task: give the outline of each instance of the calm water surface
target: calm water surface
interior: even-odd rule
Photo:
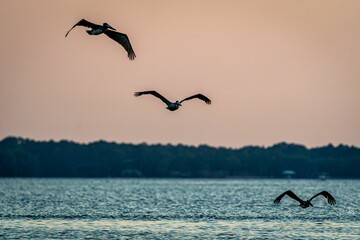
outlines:
[[[110,179],[0,179],[0,239],[290,239],[360,239],[360,181],[330,180],[326,181],[306,180],[214,180]],[[305,200],[323,189],[331,192],[337,201],[337,206],[330,206],[322,196],[313,200],[314,207],[305,209],[299,208],[297,203],[285,196],[280,205],[273,205],[273,199],[287,189],[291,189]]]

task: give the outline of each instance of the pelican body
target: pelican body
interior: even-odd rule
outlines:
[[[117,30],[111,26],[107,23],[103,23],[103,25],[101,25],[95,24],[84,19],[82,19],[77,23],[66,33],[65,37],[67,37],[71,30],[77,26],[82,26],[87,27],[92,29],[90,30],[85,31],[90,35],[99,35],[104,33],[104,34],[124,47],[128,54],[128,58],[131,60],[134,60],[136,56],[129,39],[127,35],[123,33],[118,32],[114,31]]]
[[[171,111],[175,111],[176,110],[181,106],[182,106],[180,102],[178,101],[177,101],[173,103],[171,102],[169,103],[166,108]]]
[[[166,108],[170,111],[174,111],[178,109],[178,108],[183,105],[181,103],[188,100],[192,99],[197,98],[203,101],[207,104],[211,104],[211,100],[205,96],[201,94],[196,94],[192,96],[186,98],[180,101],[171,102],[167,99],[157,92],[152,90],[152,91],[135,92],[134,96],[135,95],[137,97],[142,95],[149,94],[154,96],[158,98],[164,102],[167,106]]]
[[[311,202],[314,198],[320,195],[324,196],[327,200],[330,205],[334,205],[336,204],[336,200],[334,198],[329,192],[325,191],[320,192],[316,194],[308,200],[305,201],[301,199],[295,194],[290,190],[287,191],[279,195],[274,201],[274,203],[279,204],[282,198],[286,195],[299,202],[300,204],[299,206],[303,208],[306,208],[310,206],[313,207],[313,206]]]
[[[109,29],[116,30],[116,29],[111,26],[107,23],[103,23],[103,25],[99,25],[96,27],[86,31],[89,35],[99,35],[103,33],[105,33],[105,31]]]
[[[312,202],[311,204],[310,200],[306,200],[306,201],[301,202],[299,206],[302,208],[306,208],[310,206],[313,207]]]

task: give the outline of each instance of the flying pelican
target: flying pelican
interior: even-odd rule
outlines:
[[[305,201],[301,199],[290,190],[288,190],[277,197],[274,201],[274,203],[279,204],[282,198],[286,195],[287,195],[300,203],[300,207],[305,208],[310,207],[308,206],[313,206],[311,203],[312,199],[320,195],[323,195],[327,200],[330,205],[334,205],[336,204],[336,200],[334,198],[329,192],[325,191],[320,192],[318,193],[308,200]]]
[[[150,94],[160,99],[167,105],[167,109],[171,111],[175,111],[176,110],[180,107],[182,102],[195,98],[198,98],[208,104],[211,104],[211,100],[205,96],[201,94],[197,94],[186,98],[180,101],[177,100],[176,102],[171,102],[157,92],[155,91],[143,91],[141,92],[135,92],[134,95],[136,97],[147,94]]]
[[[111,26],[107,23],[103,23],[103,25],[98,25],[90,22],[84,19],[82,19],[77,23],[66,33],[65,37],[67,37],[71,30],[77,26],[82,26],[87,27],[92,29],[90,30],[85,31],[90,35],[98,35],[103,33],[107,35],[110,38],[117,42],[124,47],[128,54],[128,58],[131,60],[134,60],[136,56],[132,47],[129,39],[127,35],[123,33],[117,32],[112,30],[117,30]]]

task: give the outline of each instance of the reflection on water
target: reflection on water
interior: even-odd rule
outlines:
[[[106,179],[0,179],[0,238],[72,239],[77,238],[118,239],[172,239],[176,238],[187,239],[246,239],[256,238],[267,239],[283,238],[322,239],[356,239],[360,234],[360,218],[359,205],[360,181],[344,181],[340,180],[328,181],[288,180],[158,180]],[[298,207],[298,203],[285,197],[279,206],[271,202],[280,193],[290,188],[305,199],[322,190],[329,190],[337,200],[337,206],[330,206],[322,196],[313,200],[314,207],[305,209]]]

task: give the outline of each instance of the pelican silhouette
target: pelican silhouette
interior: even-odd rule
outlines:
[[[295,194],[290,190],[288,190],[278,196],[274,201],[274,203],[279,204],[282,198],[286,195],[287,195],[300,203],[300,207],[305,208],[310,207],[308,206],[313,206],[311,203],[312,200],[316,197],[320,195],[324,196],[327,200],[330,205],[334,205],[336,204],[336,200],[334,198],[329,192],[325,191],[320,192],[315,195],[308,200],[305,201],[301,199]]]
[[[197,98],[203,101],[208,104],[211,104],[211,100],[205,96],[201,94],[196,94],[192,96],[186,98],[180,101],[172,102],[171,102],[157,92],[155,91],[144,91],[140,92],[135,92],[134,94],[136,97],[147,94],[150,94],[160,99],[167,105],[167,109],[171,111],[175,111],[176,110],[180,107],[182,102],[196,98]]]
[[[136,56],[129,39],[127,35],[123,33],[117,32],[112,30],[117,30],[111,26],[107,23],[103,23],[103,25],[100,25],[92,23],[84,19],[82,19],[77,23],[66,33],[65,37],[67,37],[71,30],[77,26],[82,26],[87,27],[92,29],[90,30],[85,31],[90,35],[98,35],[103,33],[124,47],[128,54],[128,58],[131,60],[134,60]]]

